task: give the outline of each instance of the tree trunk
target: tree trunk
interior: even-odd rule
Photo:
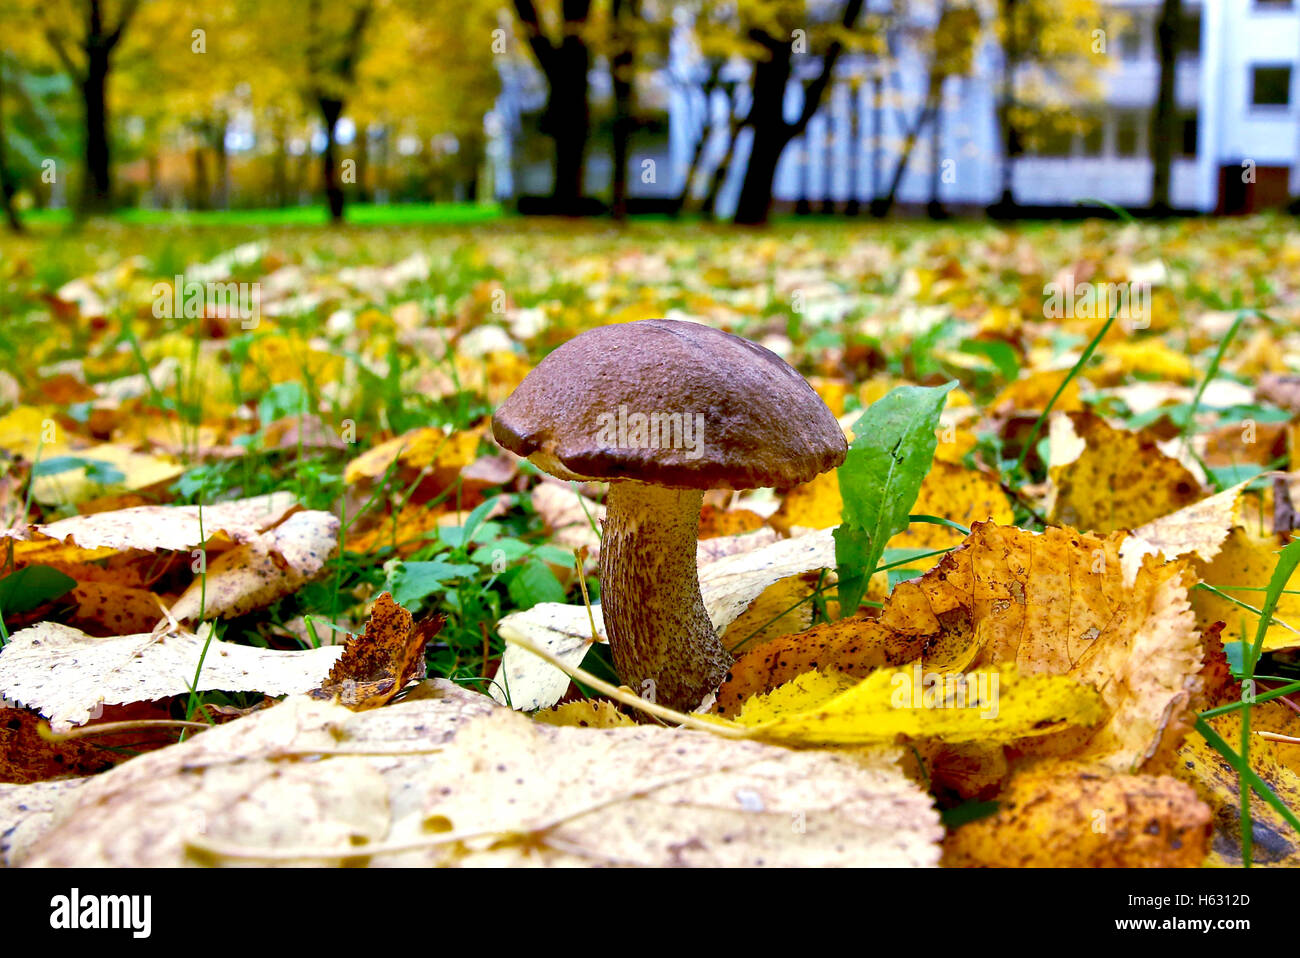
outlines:
[[[754,63],[751,101],[745,124],[753,129],[752,147],[735,219],[739,225],[758,225],[766,222],[770,212],[775,174],[782,150],[794,137],[804,133],[831,81],[835,67],[843,48],[840,40],[833,41],[821,57],[821,73],[806,86],[800,116],[792,124],[784,119],[785,91],[792,75],[793,39],[778,39],[761,31],[750,31],[749,36],[765,48],[768,56]],[[865,0],[846,0],[839,25],[844,31],[853,30]]]
[[[757,121],[753,126],[753,138],[745,176],[734,219],[738,225],[760,225],[767,222],[773,199],[773,186],[777,168],[781,155],[789,141],[785,124],[778,119],[775,123],[768,120]]]
[[[930,162],[930,196],[927,206],[927,215],[934,220],[947,219],[947,213],[941,201],[942,163],[942,125],[941,120],[942,94],[941,89],[934,103],[931,119]]]
[[[870,181],[870,207],[874,215],[877,208],[877,203],[880,193],[880,159],[883,141],[883,96],[884,76],[877,75],[872,78],[873,89],[872,102],[872,135]]]
[[[894,174],[884,197],[873,202],[873,214],[882,217],[888,215],[897,199],[897,195],[921,132],[926,124],[936,119],[939,94],[941,90],[941,79],[932,74],[929,80],[925,103],[916,121],[908,131]]]
[[[229,155],[226,145],[227,118],[221,114],[212,126],[213,142],[216,170],[214,206],[219,209],[228,209],[230,204],[230,174]]]
[[[800,216],[806,216],[811,213],[812,171],[813,155],[810,131],[806,131],[794,151],[800,160],[799,176],[800,182],[799,197],[796,202],[795,213]]]
[[[732,165],[738,136],[738,128],[735,118],[734,91],[723,91],[727,98],[728,126],[728,140],[723,155],[713,169],[708,188],[700,206],[701,215],[709,221],[716,220],[718,199]]]
[[[844,212],[847,217],[860,216],[861,206],[859,195],[861,162],[860,137],[861,128],[859,110],[861,102],[861,92],[858,85],[855,81],[849,88],[847,123],[848,151],[848,177],[849,187]]]
[[[631,138],[635,127],[633,112],[633,87],[634,53],[631,40],[622,21],[625,13],[635,19],[637,12],[635,0],[615,0],[613,7],[614,28],[617,33],[617,50],[611,58],[610,66],[614,105],[612,157],[613,166],[612,178],[611,214],[615,221],[624,221],[627,215],[628,165]]]
[[[1151,158],[1153,167],[1151,197],[1151,213],[1160,216],[1168,215],[1171,209],[1170,199],[1171,166],[1173,142],[1175,135],[1175,89],[1178,33],[1182,18],[1182,0],[1164,0],[1157,30],[1158,53],[1160,67],[1158,92],[1151,130]]]
[[[357,129],[356,148],[356,180],[354,194],[358,203],[369,203],[372,198],[367,184],[369,175],[370,159],[370,129],[368,125],[362,125]]]
[[[5,151],[4,100],[4,61],[0,58],[0,201],[8,228],[15,233],[22,233],[24,230],[13,200],[17,190],[17,185],[8,166]]]
[[[722,63],[719,59],[711,63],[709,74],[700,88],[704,103],[704,112],[701,122],[699,134],[692,151],[692,155],[679,196],[675,200],[672,216],[679,216],[689,201],[692,187],[697,177],[704,154],[714,128],[712,104],[714,92],[718,89],[719,75]]]
[[[191,152],[191,157],[194,179],[191,205],[194,210],[208,210],[211,206],[211,189],[207,169],[207,165],[201,136],[197,136]]]
[[[791,54],[789,45],[774,48],[769,59],[761,60],[754,65],[752,95],[747,122],[753,132],[750,154],[734,219],[737,224],[754,225],[766,223],[770,213],[775,175],[781,154],[796,132],[785,120],[783,113],[785,94],[791,71]]]
[[[388,125],[384,124],[380,128],[380,132],[374,176],[376,202],[386,203],[391,201],[388,173],[389,167],[390,134]]]
[[[289,178],[288,174],[287,125],[283,119],[277,119],[273,127],[273,137],[275,146],[273,163],[272,184],[276,204],[280,209],[289,206]]]
[[[590,57],[586,48],[577,37],[567,37],[558,49],[559,65],[551,78],[546,120],[546,128],[555,145],[555,174],[552,197],[557,212],[575,216],[580,212],[584,193],[584,169],[587,143],[590,131],[590,114],[588,102],[588,76]]]
[[[1006,36],[1003,59],[1002,88],[997,110],[997,116],[1003,140],[1003,160],[1001,172],[1002,187],[1000,198],[994,206],[1004,215],[1009,215],[1016,206],[1013,187],[1014,161],[1020,151],[1020,140],[1012,118],[1015,93],[1015,70],[1018,63],[1018,53],[1015,34],[1015,17],[1018,0],[1001,0]]]
[[[833,191],[834,178],[833,174],[836,167],[835,156],[835,141],[834,124],[829,113],[825,119],[825,127],[824,134],[821,139],[823,151],[823,196],[821,206],[821,212],[825,215],[833,215],[835,203]]]
[[[84,157],[86,169],[86,178],[83,184],[80,207],[83,214],[99,214],[108,212],[112,205],[111,167],[106,90],[110,64],[108,47],[88,40],[87,63],[82,85],[85,125]]]
[[[331,222],[337,224],[343,223],[345,202],[344,195],[340,182],[337,161],[336,126],[342,112],[343,104],[340,99],[329,97],[319,97],[318,102],[325,128],[325,147],[322,154],[322,180]]]

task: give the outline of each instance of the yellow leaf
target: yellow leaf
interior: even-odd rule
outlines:
[[[67,434],[55,421],[51,413],[44,409],[33,406],[18,406],[0,418],[0,448],[33,462],[38,454],[46,460],[66,447]]]
[[[1148,338],[1137,341],[1122,341],[1108,344],[1105,349],[1105,359],[1100,368],[1094,375],[1098,382],[1124,381],[1125,377],[1136,374],[1167,381],[1190,382],[1196,378],[1197,372],[1196,367],[1186,355],[1171,348],[1163,340],[1156,338]]]
[[[1085,531],[1105,533],[1121,529],[1130,529],[1188,506],[1202,498],[1200,482],[1180,463],[1157,448],[1157,439],[1148,433],[1114,429],[1093,413],[1080,412],[1053,416],[1050,435],[1052,496],[1050,510],[1052,520]]]
[[[1055,737],[1041,745],[1056,754],[1068,753],[1121,770],[1138,769],[1166,745],[1166,732],[1178,732],[1198,684],[1203,650],[1188,596],[1189,574],[1184,560],[1160,564],[1148,556],[1127,585],[1119,555],[1120,533],[1104,538],[1052,527],[1040,534],[990,523],[975,523],[971,536],[923,577],[896,585],[877,618],[853,617],[765,643],[738,659],[718,694],[719,711],[729,715],[751,694],[773,689],[809,669],[836,669],[862,678],[877,670],[923,659],[931,671],[954,671],[1013,665],[1024,675],[1068,676],[1101,690],[1107,723],[1093,734]]]
[[[607,701],[587,699],[541,710],[533,714],[534,719],[545,724],[556,726],[584,727],[605,729],[626,726],[636,726],[636,722]]]
[[[1202,589],[1197,589],[1192,598],[1199,626],[1203,628],[1217,621],[1223,621],[1225,642],[1243,638],[1253,643],[1260,616],[1237,603],[1260,609],[1282,546],[1273,534],[1258,535],[1255,531],[1239,527],[1232,530],[1222,547],[1210,562],[1198,561],[1195,568],[1203,581],[1231,598]],[[1300,594],[1300,570],[1292,576],[1280,598],[1265,636],[1263,650],[1267,652],[1300,647]]]
[[[384,474],[395,460],[405,467],[416,470],[423,469],[458,471],[473,462],[477,454],[479,436],[476,432],[446,433],[435,427],[421,427],[382,443],[353,459],[345,469],[344,480],[349,483],[364,479],[376,479]]]
[[[1018,380],[1008,385],[991,403],[990,408],[997,410],[1005,409],[1019,411],[1042,411],[1068,375],[1068,370],[1044,370],[1025,374]],[[1082,409],[1077,378],[1068,384],[1053,408],[1059,411],[1069,411]]]
[[[183,474],[183,467],[170,458],[139,453],[124,445],[102,444],[82,449],[64,450],[59,454],[86,460],[93,468],[81,466],[35,477],[32,483],[32,497],[43,504],[58,505],[74,504],[113,491],[148,489],[170,481]],[[42,461],[50,460],[43,452]],[[103,468],[102,473],[93,470]]]
[[[1067,676],[1022,675],[1011,665],[965,673],[926,673],[918,662],[912,667],[878,670],[860,682],[841,674],[815,672],[800,676],[780,688],[749,700],[734,721],[753,730],[754,736],[767,741],[810,746],[880,744],[893,742],[898,736],[933,738],[956,742],[1009,742],[1046,734],[1073,726],[1092,726],[1105,715],[1098,691]]]
[[[1242,862],[1239,778],[1237,771],[1200,735],[1189,735],[1179,751],[1170,771],[1179,779],[1191,784],[1214,812],[1214,839],[1210,865],[1239,866]],[[1250,747],[1250,766],[1291,810],[1300,810],[1300,748],[1293,744],[1270,741],[1253,734]],[[1253,824],[1253,864],[1300,866],[1300,836],[1282,816],[1251,790],[1251,817]],[[1300,737],[1300,716],[1277,700],[1255,705],[1251,711],[1251,731],[1266,731]],[[1235,710],[1206,720],[1234,751],[1240,753],[1241,713]]]
[[[1000,796],[997,814],[967,824],[950,833],[945,843],[945,867],[1197,867],[1208,852],[1211,814],[1192,788],[1168,776],[1116,774],[1087,764],[1048,762],[1015,773]]]

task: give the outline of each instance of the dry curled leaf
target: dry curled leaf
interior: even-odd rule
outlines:
[[[309,693],[314,697],[334,700],[355,711],[381,707],[410,683],[425,678],[425,651],[428,641],[436,635],[445,621],[441,616],[426,618],[416,624],[410,612],[395,603],[388,591],[377,598],[362,634],[349,636],[342,653],[320,688]]]
[[[177,621],[194,621],[200,618],[231,618],[263,607],[297,590],[321,574],[338,547],[339,519],[331,513],[320,511],[303,511],[295,514],[273,529],[216,556],[171,607],[171,614]]]

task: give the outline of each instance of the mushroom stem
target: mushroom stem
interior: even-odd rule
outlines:
[[[699,490],[664,487],[628,480],[610,482],[600,555],[601,606],[615,666],[621,680],[641,696],[680,711],[690,712],[722,682],[733,659],[722,645],[708,617],[699,590],[697,570],[697,541],[703,493]]]

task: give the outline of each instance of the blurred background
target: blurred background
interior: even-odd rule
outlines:
[[[755,224],[777,213],[831,216],[1075,216],[1111,205],[1134,212],[1235,214],[1292,206],[1300,189],[1300,125],[1294,105],[1300,14],[1292,0],[430,0],[219,0],[0,0],[0,173],[6,222],[12,227],[117,211],[146,219],[152,211],[279,211],[283,221],[418,219],[474,220],[508,211],[600,216],[685,215]]]

